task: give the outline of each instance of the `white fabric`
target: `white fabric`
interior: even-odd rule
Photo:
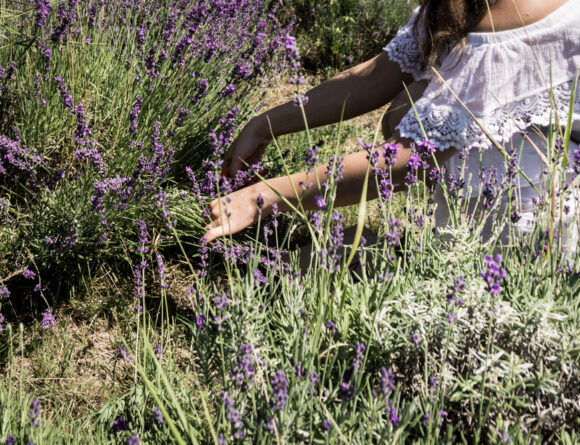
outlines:
[[[497,168],[500,181],[505,172],[505,159],[495,148],[465,108],[469,110],[498,143],[506,148],[521,149],[519,165],[537,188],[542,189],[545,166],[530,141],[523,138],[521,132],[527,129],[530,140],[545,153],[546,127],[555,121],[554,115],[558,116],[561,126],[567,123],[573,82],[580,71],[580,0],[568,0],[565,4],[543,19],[522,28],[492,33],[468,33],[464,49],[456,46],[443,59],[435,74],[421,71],[420,53],[413,26],[418,7],[409,22],[385,48],[391,59],[399,64],[402,71],[412,74],[416,80],[431,79],[423,96],[414,104],[427,137],[442,151],[450,147],[471,149],[466,163],[468,175],[473,175],[464,187],[471,186],[472,192],[468,208],[475,212],[480,185],[479,175],[480,167]],[[519,186],[516,206],[521,218],[517,225],[519,231],[526,232],[533,217],[533,199],[538,196],[534,190],[522,177],[518,177]],[[571,245],[570,252],[577,250],[580,206],[578,190],[574,190],[569,213],[564,215],[563,222],[567,233],[563,236]],[[396,127],[400,135],[419,142],[425,136],[412,108]],[[447,205],[440,188],[434,197],[437,204],[436,223],[439,228],[448,221]],[[580,87],[574,101],[572,119],[576,143],[580,130]],[[462,163],[455,155],[444,164],[446,170],[455,174]],[[570,155],[578,148],[578,144],[570,142]],[[507,203],[503,202],[498,211],[503,211]],[[487,239],[492,233],[482,234]]]
[[[482,200],[477,198],[480,194],[482,185],[479,174],[482,167],[497,169],[498,187],[506,172],[506,161],[502,154],[494,149],[481,151],[477,150],[470,151],[464,165],[459,156],[452,156],[443,166],[447,172],[459,176],[465,167],[465,174],[464,196],[467,196],[467,202],[463,203],[465,214],[476,218],[482,214]],[[567,249],[567,255],[573,255],[578,250],[580,211],[580,187],[574,189],[568,188],[565,193],[563,201],[562,225],[563,231],[561,235]],[[545,188],[546,170],[539,156],[530,143],[524,136],[518,133],[512,139],[506,148],[516,150],[520,155],[519,164],[531,181],[542,193],[546,192]],[[511,209],[516,210],[520,218],[516,225],[516,229],[522,234],[528,233],[533,228],[534,216],[537,212],[533,201],[539,197],[532,186],[522,177],[518,175],[516,192],[512,197]],[[447,202],[441,187],[437,187],[434,197],[434,201],[436,205],[435,216],[435,226],[444,227],[449,221],[449,214]],[[542,128],[535,131],[530,131],[527,136],[537,147],[545,147],[548,128]],[[482,239],[489,240],[493,235],[493,221],[490,217],[482,230]],[[497,212],[503,213],[510,204],[506,196],[502,196]],[[570,140],[569,153],[574,153],[579,147],[579,141]],[[505,227],[499,234],[500,241],[507,242],[509,234]],[[569,185],[574,175],[569,172],[567,176]],[[580,131],[580,122],[575,125],[574,130]],[[468,188],[472,189],[471,194],[467,195]],[[541,224],[547,228],[547,224],[544,220]]]
[[[444,82],[433,76],[422,98],[414,104],[428,138],[440,149],[474,147],[489,149],[492,144],[466,110],[453,95],[452,90],[500,145],[508,142],[512,136],[532,124],[543,126],[550,124],[556,110],[561,120],[568,114],[572,82],[580,69],[580,0],[569,1],[546,17],[526,27],[494,33],[469,33],[464,50],[459,46],[451,50],[437,69]],[[421,72],[420,54],[413,27],[417,9],[409,22],[385,48],[392,60],[398,62],[402,70],[411,74],[417,79],[429,78],[429,74]],[[418,141],[425,138],[412,108],[396,127],[401,135]],[[580,93],[575,100],[573,119],[580,122]],[[551,106],[550,89],[554,95],[554,107]]]

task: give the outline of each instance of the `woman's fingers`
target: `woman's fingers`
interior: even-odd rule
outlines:
[[[206,231],[204,237],[208,244],[214,240],[219,237],[228,235],[229,233],[226,231],[224,226],[220,225],[217,226],[212,228]]]
[[[205,230],[205,237],[208,243],[218,237],[224,236],[236,233],[246,228],[258,220],[259,213],[257,203],[257,198],[262,192],[261,185],[257,183],[234,192],[226,197],[215,199],[210,203],[210,209]]]

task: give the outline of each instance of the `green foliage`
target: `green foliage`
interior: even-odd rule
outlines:
[[[288,17],[295,16],[295,30],[301,54],[303,65],[307,70],[332,72],[341,70],[369,59],[380,53],[382,48],[393,38],[399,28],[406,23],[411,14],[411,8],[407,2],[398,0],[285,0],[282,10]]]

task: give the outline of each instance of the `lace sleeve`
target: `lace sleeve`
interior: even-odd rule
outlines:
[[[411,74],[417,80],[429,79],[431,77],[421,69],[421,55],[419,45],[414,32],[414,24],[415,18],[418,12],[418,7],[414,12],[408,23],[399,30],[397,34],[384,49],[388,54],[391,60],[399,64],[402,71]]]

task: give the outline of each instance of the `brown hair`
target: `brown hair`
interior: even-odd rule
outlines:
[[[466,35],[484,16],[488,11],[488,6],[494,4],[497,0],[421,0],[421,6],[414,23],[415,34],[419,43],[423,59],[423,68],[427,69],[441,62],[441,56],[458,43],[464,44]]]

